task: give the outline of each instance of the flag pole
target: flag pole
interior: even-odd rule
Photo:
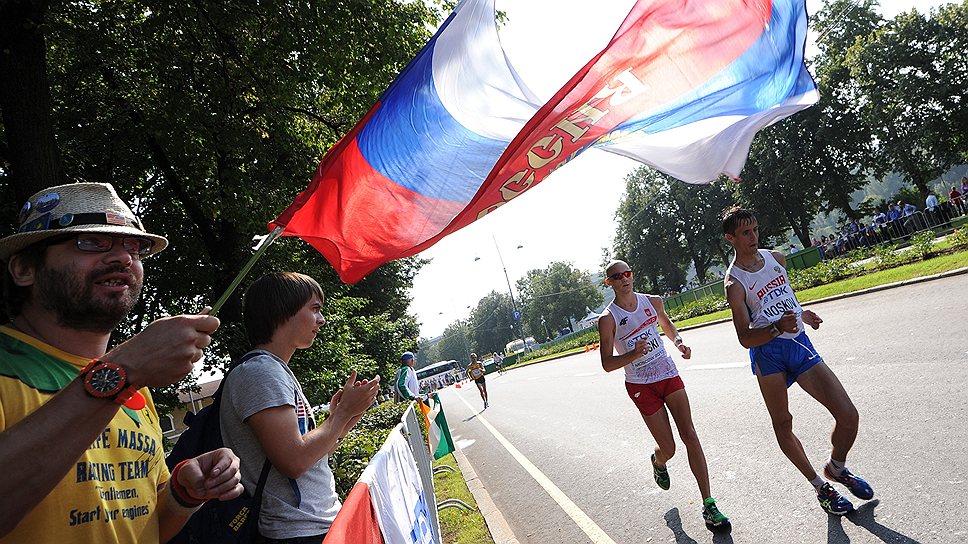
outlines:
[[[214,316],[226,302],[256,262],[270,245],[281,235],[284,230],[284,226],[278,225],[269,234],[263,237],[255,248],[255,252],[239,273],[218,300],[217,300],[208,314]]]

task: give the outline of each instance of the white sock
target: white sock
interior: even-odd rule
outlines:
[[[828,464],[834,473],[838,476],[842,474],[845,468],[845,461],[838,461],[831,458]]]
[[[810,483],[816,488],[814,489],[818,489],[823,486],[826,482],[821,476],[817,475],[813,480],[810,480]]]

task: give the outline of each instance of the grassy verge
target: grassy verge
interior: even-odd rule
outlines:
[[[908,264],[836,282],[807,289],[797,293],[798,299],[802,303],[888,284],[950,271],[968,266],[968,251],[962,251],[957,253],[935,257],[928,260]],[[730,310],[724,310],[713,313],[681,321],[676,323],[678,328],[706,323],[730,317]]]
[[[445,508],[439,512],[440,523],[443,542],[447,544],[492,544],[493,542],[483,517],[477,510],[469,511],[459,508]],[[458,472],[444,471],[434,475],[434,483],[437,502],[449,499],[458,499],[476,508],[477,504],[467,486],[452,453],[434,462],[432,466],[448,465]]]

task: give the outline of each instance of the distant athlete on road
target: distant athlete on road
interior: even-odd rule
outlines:
[[[471,361],[466,370],[468,378],[474,380],[483,401],[485,410],[488,406],[488,396],[486,387],[485,372],[484,366],[478,361],[478,357],[476,353],[470,353]]]
[[[687,457],[703,498],[702,514],[707,526],[714,528],[729,526],[728,517],[719,511],[715,499],[711,496],[707,464],[701,444],[692,421],[690,404],[676,365],[666,349],[657,327],[661,326],[666,336],[673,339],[673,343],[685,359],[691,358],[691,349],[685,344],[665,311],[661,297],[638,293],[633,290],[633,274],[628,264],[622,261],[612,261],[607,268],[605,283],[615,291],[615,299],[599,317],[601,363],[606,372],[625,368],[626,391],[638,409],[657,444],[651,458],[654,479],[662,489],[669,490],[671,482],[666,464],[675,454],[676,446],[669,417],[671,413],[687,451]]]
[[[823,321],[811,310],[802,310],[789,283],[785,258],[780,252],[758,248],[758,223],[752,212],[739,208],[730,208],[724,212],[723,225],[724,236],[736,252],[725,278],[725,289],[738,339],[750,352],[752,371],[756,376],[781,450],[813,485],[822,508],[832,515],[844,515],[853,510],[853,505],[815,472],[798,438],[793,432],[793,418],[788,409],[788,388],[795,382],[829,411],[835,419],[830,459],[823,470],[825,476],[846,486],[856,497],[866,500],[873,498],[873,491],[866,481],[850,473],[845,466],[847,455],[853,444],[858,430],[858,413],[840,381],[815,350],[804,330],[804,323],[817,330]]]

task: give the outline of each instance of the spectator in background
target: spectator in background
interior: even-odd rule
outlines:
[[[826,239],[825,235],[821,239],[814,239],[812,243],[813,247],[817,248],[820,254],[822,260],[827,260],[826,253],[824,247]]]
[[[952,186],[951,190],[948,194],[950,200],[956,211],[960,214],[964,214],[966,210],[963,193],[958,191],[957,186]]]
[[[415,361],[414,354],[408,351],[401,355],[400,367],[395,375],[393,383],[394,399],[399,402],[414,400],[420,396],[418,380],[414,368]]]
[[[929,193],[925,200],[926,208],[932,226],[937,224],[944,223],[946,219],[943,208],[940,205],[937,196],[932,193]]]
[[[960,192],[964,199],[968,199],[968,176],[963,176],[962,178]],[[968,202],[965,203],[968,204]],[[968,210],[965,211],[968,212]]]
[[[918,230],[918,226],[913,215],[919,210],[912,204],[899,201],[899,203],[902,207],[903,224],[906,231],[910,234]]]
[[[900,201],[897,203],[889,206],[887,213],[888,219],[889,220],[888,227],[890,228],[892,237],[904,237],[904,232],[901,226],[901,222],[902,210],[900,205]]]

